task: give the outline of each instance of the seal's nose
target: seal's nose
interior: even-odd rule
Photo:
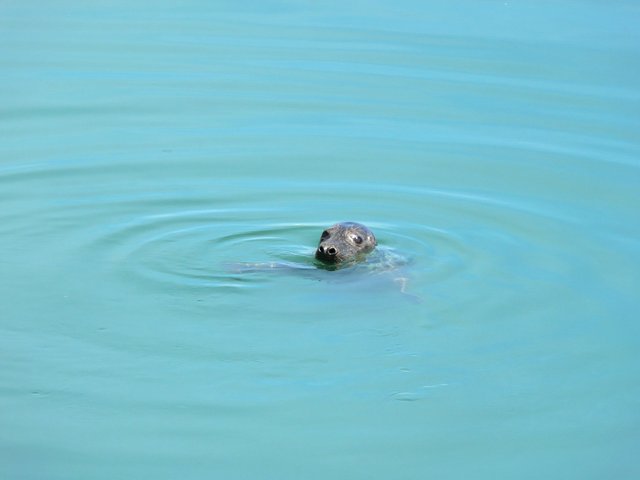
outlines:
[[[335,247],[331,246],[325,248],[325,246],[321,245],[320,245],[317,250],[316,254],[321,257],[330,258],[335,257],[337,253],[337,249]]]

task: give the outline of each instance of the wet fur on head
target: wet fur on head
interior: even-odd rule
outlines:
[[[327,264],[340,264],[357,261],[362,258],[375,249],[377,242],[375,237],[369,228],[361,224],[354,222],[340,222],[323,231],[315,254],[315,258]]]

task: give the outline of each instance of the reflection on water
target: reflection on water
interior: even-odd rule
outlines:
[[[1,6],[0,199],[2,206],[0,229],[0,352],[0,472],[7,478],[227,477],[232,478],[371,478],[634,477],[639,473],[633,455],[637,441],[637,288],[640,263],[638,100],[638,9],[628,1],[605,6],[589,2],[518,4],[499,2],[289,5],[266,2],[237,6],[194,1],[183,5],[18,4]],[[377,257],[353,270],[317,270],[312,257],[320,232],[330,224],[348,220],[372,227],[388,263]]]

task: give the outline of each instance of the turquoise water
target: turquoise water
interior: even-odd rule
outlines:
[[[545,1],[369,2],[4,2],[0,13],[0,479],[288,479],[637,478],[640,435],[639,295],[640,247],[640,12],[637,2]],[[342,219],[363,222],[375,230],[380,246],[406,258],[406,265],[386,270],[300,274],[304,269],[233,270],[238,262],[286,262],[308,268],[322,229]]]

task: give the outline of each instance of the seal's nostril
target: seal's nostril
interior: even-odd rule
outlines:
[[[317,252],[324,253],[324,249],[323,246],[319,246],[317,250],[319,251]]]
[[[327,249],[326,253],[330,255],[335,255],[337,252],[335,248],[333,247],[331,247]]]

